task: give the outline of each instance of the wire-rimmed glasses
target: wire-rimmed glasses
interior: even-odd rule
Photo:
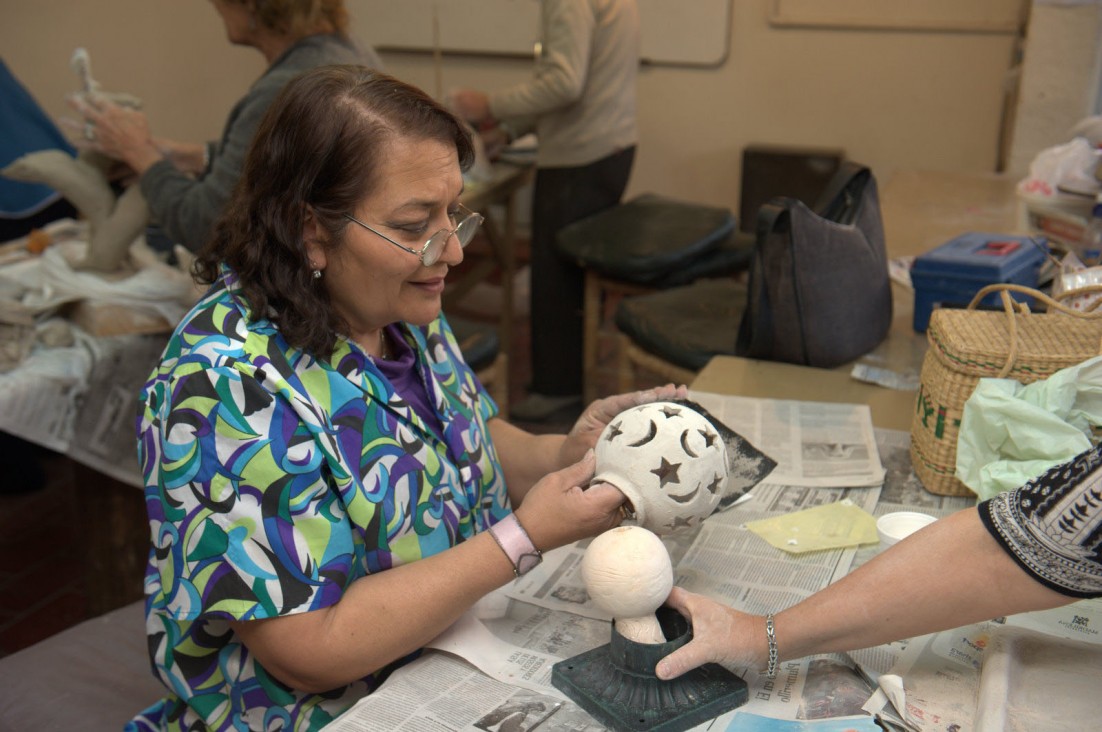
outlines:
[[[367,224],[345,212],[344,217],[405,251],[418,256],[423,266],[430,266],[438,261],[443,252],[449,238],[454,235],[462,248],[466,246],[473,238],[485,218],[480,214],[471,211],[460,204],[459,209],[466,214],[456,223],[454,229],[441,229],[431,236],[425,243],[420,250],[410,248],[381,233]]]

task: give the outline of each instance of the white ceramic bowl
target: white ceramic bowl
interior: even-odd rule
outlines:
[[[934,516],[917,512],[904,511],[885,514],[877,519],[877,530],[880,541],[881,548],[887,548],[913,533],[937,520]]]

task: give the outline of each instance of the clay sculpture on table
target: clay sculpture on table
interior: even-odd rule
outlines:
[[[688,620],[671,608],[662,605],[673,584],[672,562],[664,545],[657,535],[639,526],[620,526],[595,537],[585,552],[581,570],[587,591],[596,604],[614,617],[609,643],[556,663],[552,669],[552,684],[614,732],[682,732],[748,701],[748,689],[745,682],[718,664],[705,664],[669,682],[658,679],[654,670],[659,660],[690,641],[693,633]]]
[[[89,223],[89,238],[87,252],[83,260],[74,264],[74,268],[110,272],[120,269],[127,257],[130,247],[142,232],[149,219],[149,209],[137,185],[128,186],[117,198],[108,177],[108,170],[114,161],[94,151],[82,150],[75,158],[60,150],[41,150],[23,155],[1,170],[0,174],[11,179],[48,185],[63,194]],[[73,54],[71,65],[82,81],[81,95],[88,99],[101,96],[123,106],[140,107],[140,100],[128,94],[103,92],[92,76],[87,52],[79,47]]]
[[[655,613],[669,594],[673,585],[673,574],[669,554],[661,540],[653,532],[638,526],[621,526],[605,532],[594,539],[588,547],[582,561],[582,576],[590,598],[601,608],[613,616],[617,631],[626,638],[639,643],[662,643],[666,641]]]
[[[602,433],[596,445],[596,473],[593,482],[606,482],[618,488],[626,497],[637,524],[657,534],[668,533],[680,528],[695,526],[716,510],[727,506],[767,476],[777,464],[697,404],[688,400],[644,404],[624,411],[611,421]]]

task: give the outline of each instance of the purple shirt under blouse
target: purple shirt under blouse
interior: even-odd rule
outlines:
[[[443,426],[436,412],[432,407],[424,382],[416,366],[413,350],[404,339],[400,326],[393,324],[386,326],[386,333],[393,350],[389,360],[373,359],[377,368],[391,383],[395,390],[410,406],[417,415],[439,436],[443,436]]]

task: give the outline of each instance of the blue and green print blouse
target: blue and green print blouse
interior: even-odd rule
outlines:
[[[154,671],[168,689],[168,696],[133,719],[128,730],[317,730],[379,684],[378,674],[320,695],[295,691],[268,674],[233,633],[226,621],[270,618],[335,605],[350,584],[361,577],[439,553],[495,523],[510,511],[502,472],[486,424],[498,409],[464,361],[448,324],[442,316],[426,327],[401,327],[444,433],[430,429],[357,345],[341,338],[332,357],[320,360],[289,346],[269,320],[253,319],[228,270],[176,329],[159,364],[141,393],[137,430],[152,544],[145,580],[148,640]]]

